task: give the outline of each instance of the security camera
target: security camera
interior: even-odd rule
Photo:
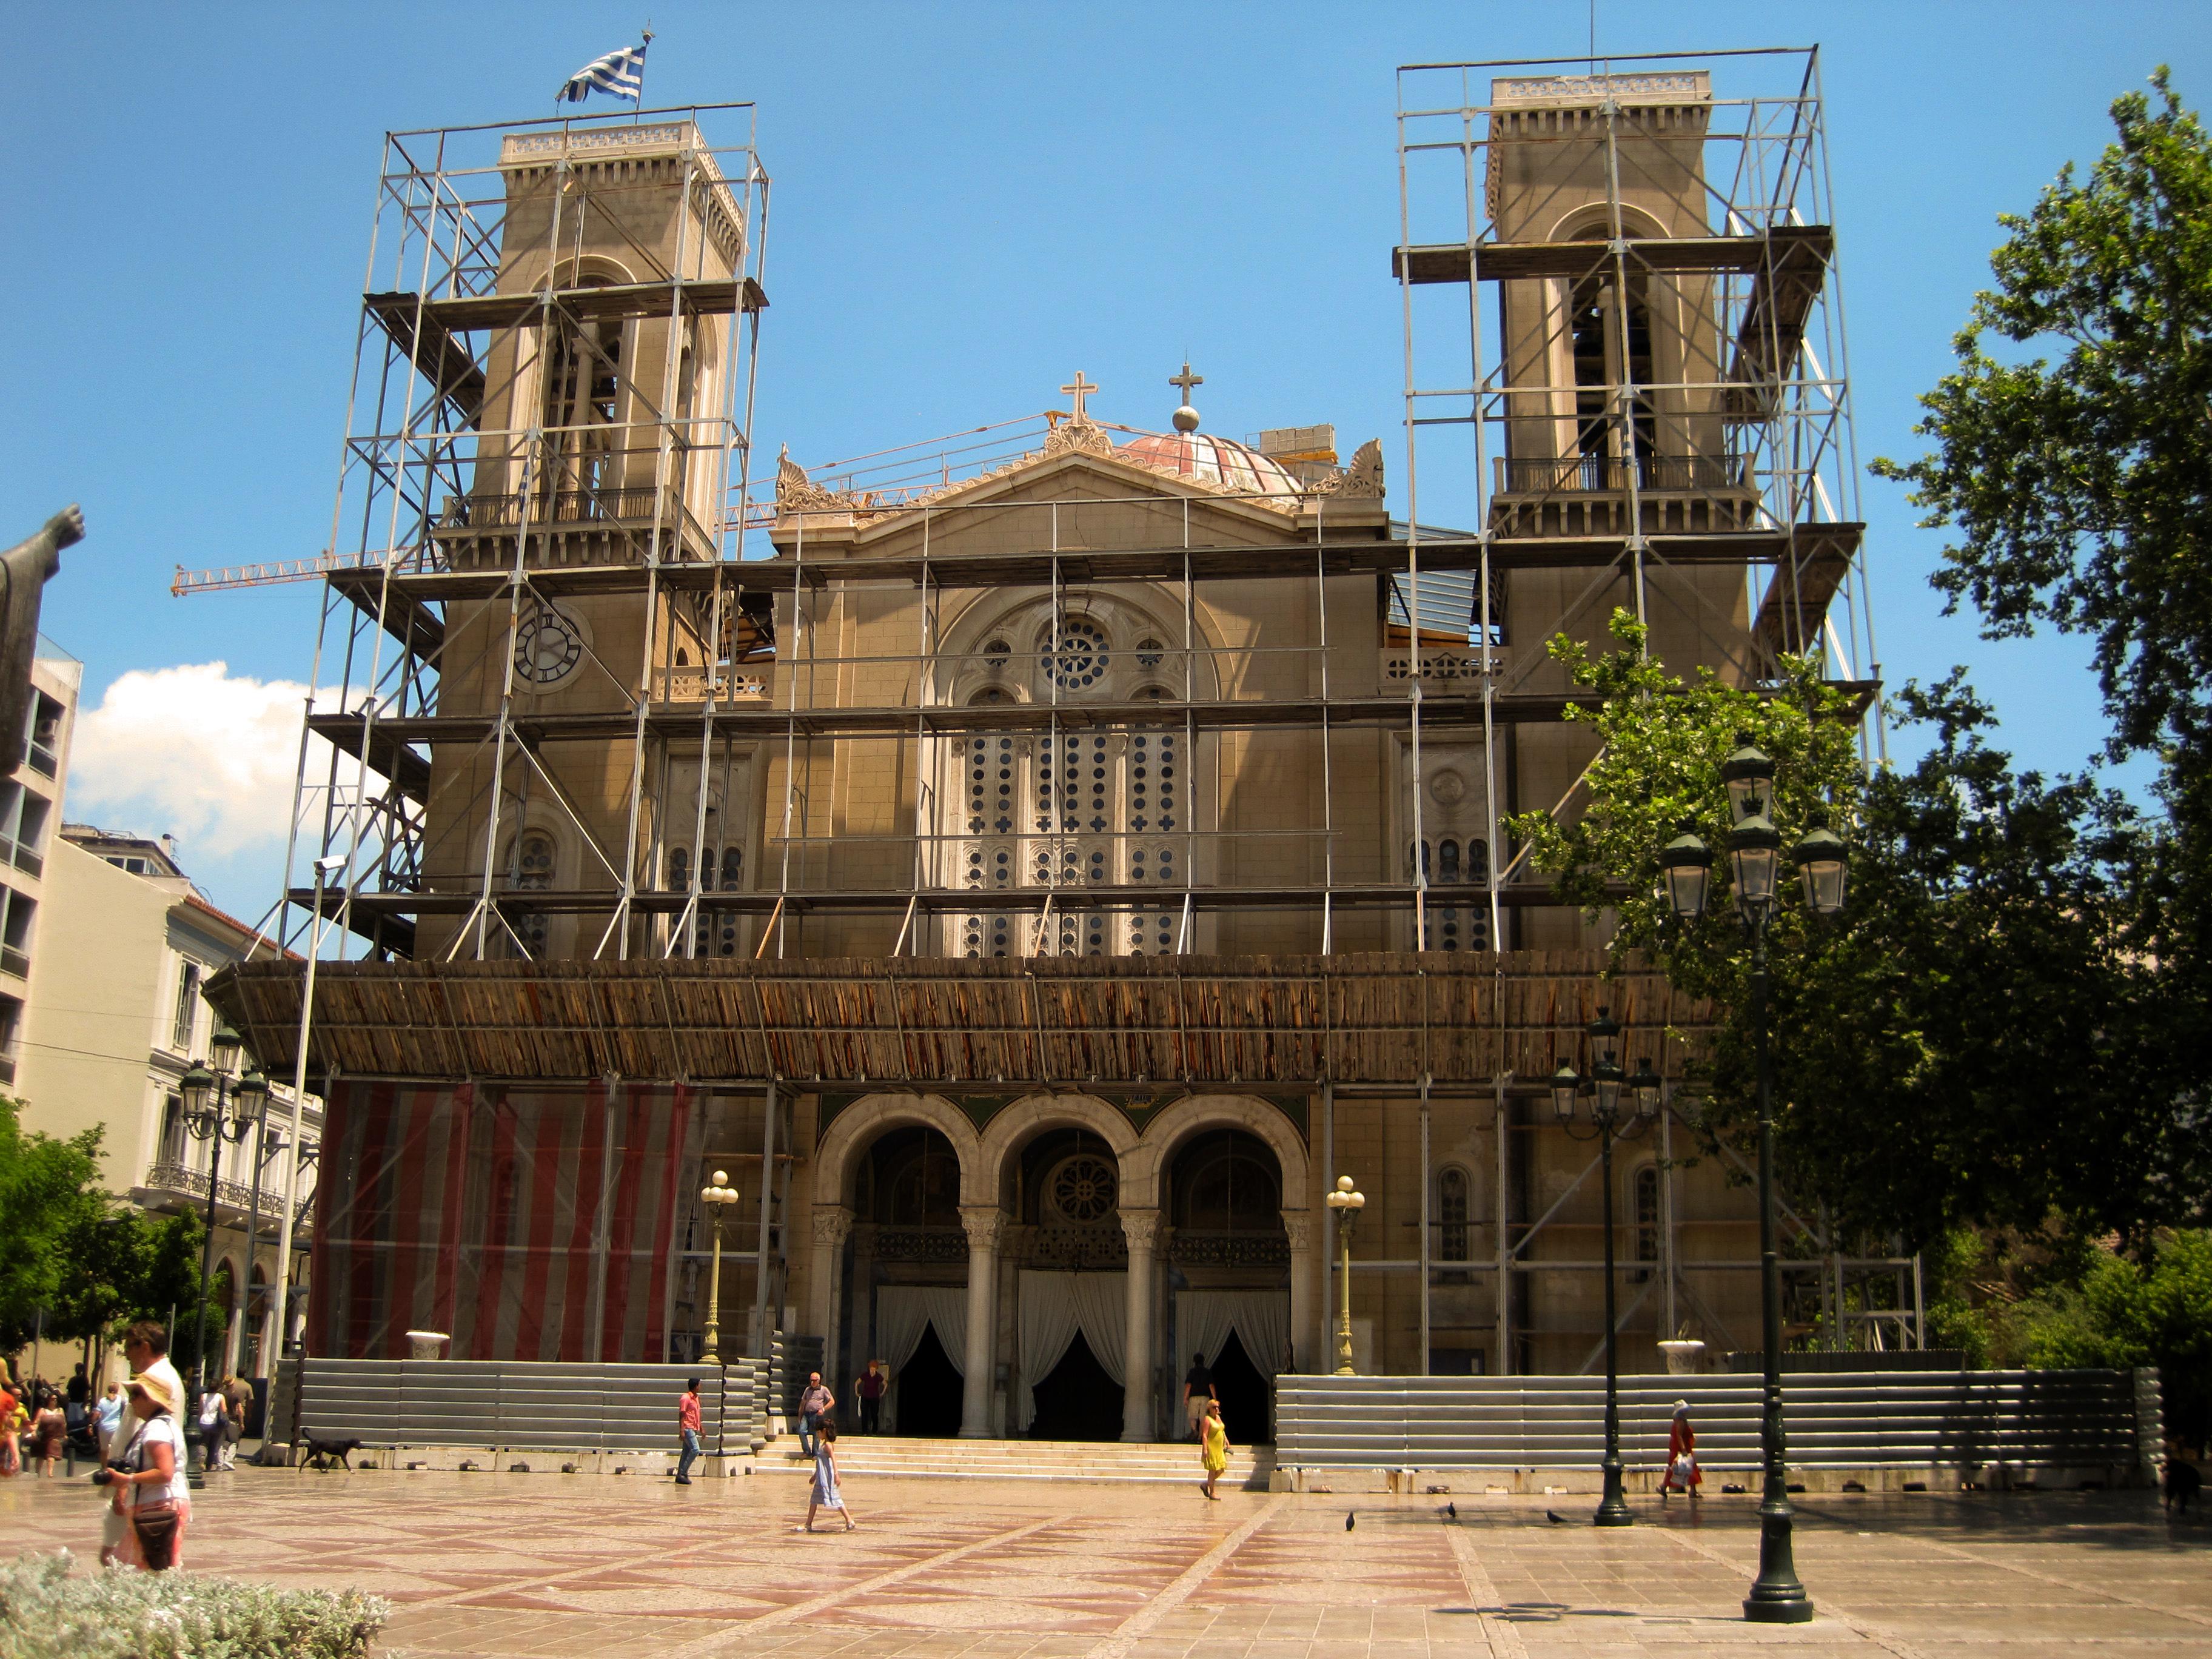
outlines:
[[[336,876],[344,868],[347,861],[346,857],[341,854],[332,854],[314,860],[314,867],[325,878]]]

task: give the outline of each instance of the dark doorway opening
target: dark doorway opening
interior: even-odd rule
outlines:
[[[1029,1432],[1031,1438],[1070,1441],[1114,1441],[1121,1437],[1125,1390],[1109,1376],[1079,1331],[1051,1372],[1034,1386],[1036,1410]]]
[[[957,1437],[961,1427],[963,1401],[963,1376],[950,1360],[933,1324],[926,1328],[918,1347],[895,1380],[896,1396],[896,1432],[900,1437]]]
[[[1215,1391],[1220,1401],[1223,1417],[1232,1444],[1246,1445],[1272,1443],[1271,1390],[1266,1376],[1252,1364],[1237,1334],[1232,1330],[1212,1369]]]

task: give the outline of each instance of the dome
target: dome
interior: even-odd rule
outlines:
[[[1203,433],[1191,431],[1145,435],[1133,440],[1115,451],[1120,457],[1161,471],[1231,491],[1272,496],[1286,504],[1294,503],[1301,492],[1298,482],[1279,464],[1237,442]]]

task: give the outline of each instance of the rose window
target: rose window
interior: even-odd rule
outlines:
[[[1060,1163],[1048,1178],[1048,1191],[1052,1206],[1063,1219],[1078,1224],[1093,1224],[1115,1212],[1118,1186],[1115,1169],[1109,1160],[1091,1153],[1079,1153]]]
[[[1092,687],[1104,676],[1109,662],[1106,641],[1103,634],[1088,621],[1066,620],[1060,624],[1056,647],[1048,635],[1041,655],[1046,677],[1066,690]]]

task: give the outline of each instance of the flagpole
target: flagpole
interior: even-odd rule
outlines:
[[[645,71],[647,53],[653,35],[648,22],[642,33],[640,57],[638,78],[639,83],[636,100],[633,113],[641,115],[645,105],[643,95],[643,77]]]

